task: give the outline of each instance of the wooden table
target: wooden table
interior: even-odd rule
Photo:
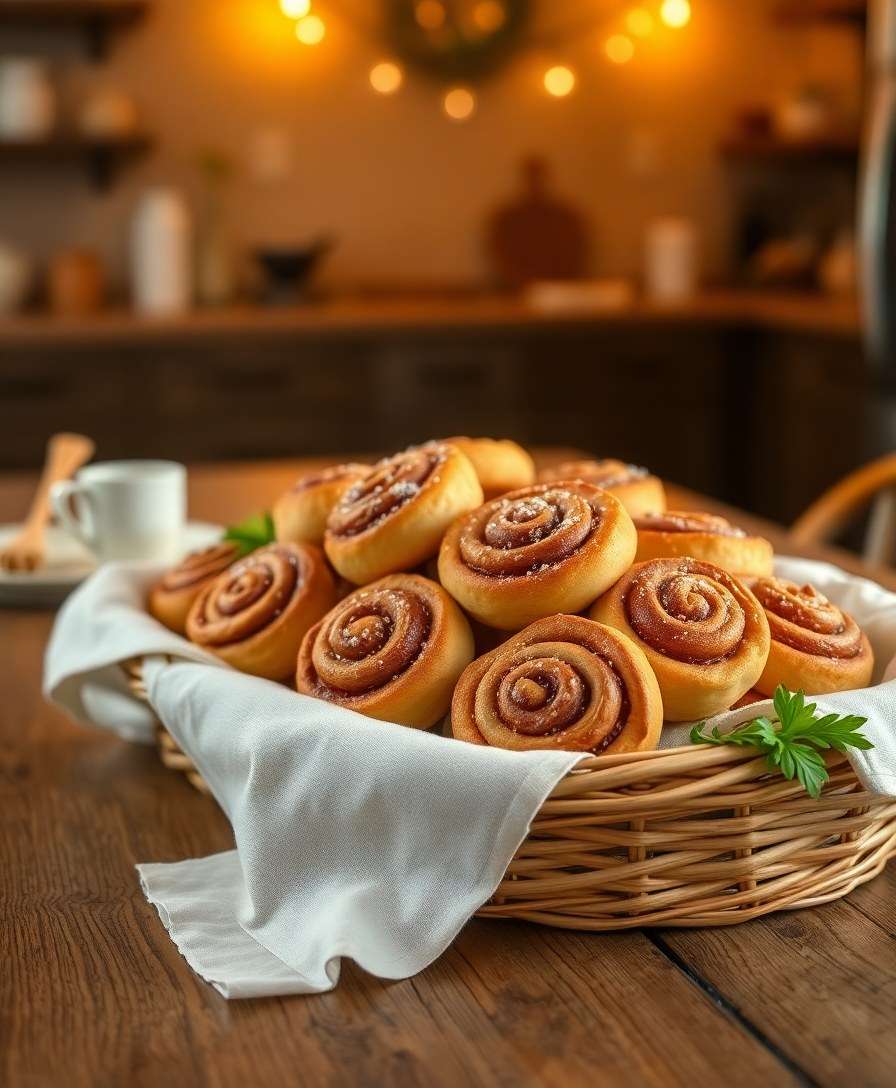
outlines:
[[[6,1086],[263,1085],[650,1085],[665,1086],[893,1085],[896,1055],[896,866],[845,899],[817,909],[776,915],[728,929],[650,931],[591,936],[501,921],[472,921],[442,957],[419,976],[395,983],[374,979],[346,962],[338,989],[325,995],[228,1003],[189,970],[136,885],[135,861],[176,861],[232,847],[230,828],[213,802],[161,766],[153,751],[74,725],[44,703],[40,693],[41,657],[53,616],[42,613],[2,613],[0,761],[0,1083]],[[197,469],[191,477],[193,516],[226,521],[265,506],[297,473],[297,464]],[[21,516],[33,479],[0,476],[0,521]],[[738,513],[740,524],[765,531],[781,552],[791,550],[785,532]],[[719,508],[694,495],[673,490],[674,503]]]

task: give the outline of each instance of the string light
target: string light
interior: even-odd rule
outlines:
[[[506,11],[503,3],[498,0],[480,0],[475,5],[472,11],[472,20],[478,30],[486,34],[493,33],[502,27],[506,20]]]
[[[308,14],[298,20],[295,30],[296,36],[301,43],[307,45],[316,45],[322,41],[326,33],[326,27],[324,21],[318,16],[314,14]]]
[[[604,42],[603,50],[608,60],[619,66],[629,63],[635,55],[635,39],[646,39],[654,32],[656,25],[655,17],[646,6],[634,6],[625,13],[624,26],[627,33],[613,33]],[[279,0],[279,8],[286,17],[295,20],[295,36],[303,45],[313,46],[319,44],[326,37],[326,25],[323,19],[312,11],[312,0]],[[507,21],[506,0],[476,0],[469,11],[470,27],[484,35],[496,33]],[[476,113],[477,99],[472,90],[463,85],[445,89],[442,99],[442,108],[448,118],[456,122],[466,121]],[[371,87],[376,93],[386,96],[394,94],[402,87],[405,75],[401,66],[390,60],[381,60],[370,68],[368,76]],[[420,29],[432,33],[442,31],[447,21],[446,3],[441,0],[415,0],[414,17]],[[543,84],[546,92],[553,97],[564,98],[573,92],[577,82],[575,71],[564,65],[555,65],[544,71]],[[659,18],[668,28],[679,29],[688,25],[692,17],[691,0],[662,0],[659,6]]]
[[[545,88],[549,94],[555,97],[564,97],[570,94],[574,88],[576,80],[575,75],[572,70],[565,66],[555,66],[548,69],[544,74],[543,80]]]
[[[654,28],[654,20],[652,14],[645,7],[632,8],[627,14],[626,19],[626,26],[629,32],[636,37],[645,38],[649,37]]]
[[[660,11],[661,18],[667,26],[677,29],[684,27],[691,21],[691,6],[688,0],[663,0]]]
[[[423,29],[429,31],[435,31],[441,29],[446,19],[446,13],[444,5],[438,0],[419,0],[414,9],[416,23]]]
[[[609,60],[615,64],[622,65],[628,63],[634,55],[634,45],[630,38],[622,34],[615,34],[608,38],[604,45],[604,51]]]
[[[370,70],[369,79],[372,88],[378,93],[384,95],[390,95],[394,93],[401,87],[403,80],[403,71],[398,65],[390,61],[383,61],[378,63]]]
[[[305,16],[310,12],[311,6],[311,0],[280,0],[280,7],[283,14],[289,18],[295,19],[299,19]]]
[[[475,111],[476,105],[475,95],[466,87],[455,87],[448,90],[444,95],[442,104],[445,114],[452,120],[461,122],[469,119]]]

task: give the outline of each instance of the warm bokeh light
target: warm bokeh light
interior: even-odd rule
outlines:
[[[626,19],[626,26],[629,32],[636,37],[645,38],[651,34],[654,28],[654,20],[652,14],[645,7],[632,8],[627,14]]]
[[[663,22],[668,26],[674,28],[681,28],[687,25],[691,18],[691,6],[688,0],[663,0],[660,11]]]
[[[477,29],[487,34],[494,33],[506,22],[506,10],[503,3],[498,0],[480,0],[475,5],[472,12],[472,20]]]
[[[454,121],[464,121],[470,118],[476,110],[476,98],[469,89],[462,87],[456,87],[447,91],[443,98],[443,108],[446,115]]]
[[[297,22],[295,32],[299,41],[306,45],[315,45],[322,41],[326,33],[326,28],[322,19],[318,15],[310,14],[303,17]]]
[[[384,95],[390,95],[394,93],[401,87],[403,80],[403,71],[398,65],[390,61],[384,61],[376,64],[370,71],[369,80],[372,87],[377,93]]]
[[[444,5],[438,0],[419,0],[414,9],[416,22],[424,30],[433,31],[441,29],[446,19],[446,11]]]
[[[573,71],[565,66],[553,66],[546,71],[543,78],[544,86],[548,93],[556,97],[564,97],[570,94],[574,87],[576,80]]]
[[[604,45],[604,51],[609,60],[616,64],[622,65],[630,61],[634,54],[634,45],[630,38],[625,35],[617,34],[608,38]]]
[[[280,7],[283,14],[290,18],[297,19],[304,17],[310,12],[311,6],[311,0],[280,0]]]

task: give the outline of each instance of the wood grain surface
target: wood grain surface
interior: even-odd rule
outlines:
[[[811,292],[717,290],[701,293],[689,300],[671,304],[642,299],[617,307],[540,310],[516,295],[499,295],[444,290],[434,294],[336,297],[290,308],[243,305],[194,310],[184,315],[148,317],[121,308],[76,318],[35,313],[0,318],[0,347],[116,343],[137,345],[212,337],[250,337],[288,335],[294,338],[436,330],[445,331],[500,329],[624,327],[651,324],[662,330],[691,324],[858,337],[861,325],[855,299],[838,299]]]
[[[133,866],[138,861],[172,861],[230,848],[231,831],[215,804],[159,764],[155,752],[73,724],[43,702],[40,692],[41,658],[53,617],[44,612],[1,613],[0,820],[0,1082],[3,1086],[235,1085],[635,1085],[668,1086],[891,1085],[896,1064],[896,881],[894,869],[841,902],[725,929],[582,935],[515,923],[472,921],[438,961],[413,979],[387,983],[345,963],[339,988],[322,996],[227,1002],[189,970],[139,890]],[[263,506],[299,471],[294,463],[200,468],[191,474],[192,512],[197,517],[228,520]],[[0,520],[12,520],[27,506],[29,479],[0,479]],[[705,499],[678,493],[675,501],[706,506]],[[774,529],[775,546],[788,551],[785,534]]]

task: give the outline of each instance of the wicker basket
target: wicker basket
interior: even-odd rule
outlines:
[[[846,757],[832,752],[827,759],[830,778],[818,800],[810,799],[799,784],[769,773],[764,756],[740,747],[688,746],[664,751],[593,757],[583,761],[557,784],[541,808],[491,900],[477,912],[483,916],[521,919],[559,927],[601,931],[650,926],[689,927],[737,924],[774,911],[814,906],[837,898],[879,874],[896,849],[896,802],[864,792]],[[157,726],[159,750],[164,765],[185,774],[194,787],[210,792],[193,763],[162,725]],[[145,699],[139,660],[125,666],[133,693]]]

